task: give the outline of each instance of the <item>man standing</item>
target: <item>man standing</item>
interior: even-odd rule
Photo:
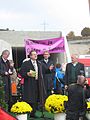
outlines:
[[[90,97],[90,91],[88,88],[87,90],[87,91],[83,88],[86,80],[84,76],[82,75],[78,75],[77,81],[78,82],[70,85],[69,84],[68,91],[68,101],[66,105],[66,120],[79,120],[79,117],[82,118],[80,120],[88,120],[85,115],[86,115],[86,111],[87,107],[85,99]],[[86,91],[87,92],[88,91],[89,94],[87,95]]]
[[[2,53],[2,54],[0,58],[0,75],[2,80],[4,84],[5,96],[5,102],[9,105],[8,109],[10,110],[11,102],[11,85],[10,76],[12,73],[12,69],[10,67],[10,63],[8,59],[8,58],[10,54],[11,53],[7,50],[4,50]],[[1,83],[1,79],[0,81]]]
[[[66,67],[65,76],[64,80],[65,78],[65,89],[66,89],[69,87],[67,86],[73,83],[76,83],[77,81],[77,76],[81,74],[83,74],[85,77],[84,64],[78,62],[78,55],[73,54],[72,56],[71,54],[71,58],[72,62],[67,64]]]
[[[24,79],[24,96],[23,100],[29,103],[33,108],[33,112],[31,114],[32,117],[35,117],[36,108],[37,108],[39,101],[41,105],[42,103],[43,105],[43,98],[44,86],[43,88],[44,84],[42,75],[42,67],[40,62],[38,61],[37,60],[37,54],[35,50],[32,50],[30,53],[30,60],[23,62],[20,70],[20,74]]]
[[[48,97],[51,93],[51,91],[53,87],[54,71],[53,67],[54,69],[54,65],[52,61],[52,60],[49,59],[50,55],[48,51],[44,51],[43,57],[45,57],[41,60],[42,66],[43,69],[42,69],[45,86],[46,92],[46,97]]]

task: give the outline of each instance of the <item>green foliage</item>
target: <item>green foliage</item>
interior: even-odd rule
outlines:
[[[8,110],[8,106],[5,101],[5,97],[4,86],[3,81],[1,75],[0,77],[0,106],[6,110]]]
[[[68,39],[72,39],[76,36],[75,35],[73,31],[71,31],[67,34],[66,38]]]
[[[90,28],[89,27],[85,27],[81,32],[81,35],[84,37],[90,36]]]

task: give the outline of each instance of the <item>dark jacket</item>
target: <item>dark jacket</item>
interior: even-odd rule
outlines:
[[[27,72],[29,72],[31,70],[35,71],[34,66],[32,64],[31,60],[27,61],[26,61],[22,64],[19,74],[20,72],[20,74],[24,79],[24,100],[29,103],[36,103],[38,98],[38,101],[39,99],[41,103],[45,100],[43,99],[44,93],[44,84],[42,74],[42,67],[40,62],[38,61],[37,60],[38,70],[38,80],[34,80],[36,79],[33,77],[31,77],[27,76]]]
[[[5,75],[5,72],[8,72],[10,68],[10,64],[8,59],[5,63],[2,58],[1,56],[0,58],[0,75],[3,81],[5,93],[5,101],[8,102],[10,101],[11,97],[10,98],[11,94],[11,90],[10,87],[11,89],[11,85],[10,76],[9,75]],[[1,81],[0,80],[0,82],[1,82]]]
[[[50,65],[52,65],[53,64],[54,66],[53,61],[49,59],[47,63],[44,61],[44,59],[41,60],[42,66],[42,71],[44,80],[45,86],[46,91],[51,90],[52,90],[53,86],[53,81],[55,72],[54,71],[54,70],[49,71],[51,70],[49,70]]]
[[[85,92],[82,86],[76,83],[77,84],[71,84],[68,88],[68,100],[66,109],[69,111],[74,112],[82,111],[86,110],[86,106],[87,108],[85,100],[86,96],[85,97]]]
[[[64,80],[65,78],[65,85],[70,85],[68,84],[76,83],[77,79],[77,76],[81,74],[81,71],[84,71],[84,77],[85,75],[84,64],[78,62],[76,66],[75,67],[75,77],[76,78],[72,79],[72,70],[73,64],[72,63],[68,63],[66,67],[65,75]]]

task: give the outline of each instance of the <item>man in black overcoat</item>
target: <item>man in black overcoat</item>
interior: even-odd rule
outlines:
[[[78,62],[78,55],[72,54],[71,57],[72,62],[67,64],[66,67],[65,76],[64,81],[65,79],[65,89],[66,89],[69,87],[67,86],[73,83],[76,83],[77,81],[77,76],[81,74],[83,74],[85,76],[84,64]]]
[[[44,101],[43,97],[44,93],[43,95],[44,91],[44,85],[42,73],[42,68],[41,64],[37,59],[37,54],[35,50],[32,50],[30,53],[30,59],[27,61],[23,62],[20,70],[20,74],[24,79],[24,96],[23,100],[30,104],[33,108],[33,112],[31,114],[32,117],[36,116],[35,115],[36,110],[39,102],[41,106],[42,104],[43,106]]]
[[[69,84],[68,91],[68,100],[65,107],[66,107],[66,120],[79,120],[79,118],[81,118],[80,120],[88,120],[86,117],[86,112],[87,108],[86,99],[90,97],[90,89],[89,87],[85,88],[87,87],[84,88],[84,85],[86,81],[85,77],[82,75],[78,75],[77,81],[78,82],[70,85]]]
[[[5,102],[10,106],[8,108],[10,112],[11,103],[12,99],[11,98],[11,85],[10,76],[12,73],[12,69],[10,67],[10,63],[8,59],[8,58],[10,54],[11,53],[7,50],[4,50],[2,53],[1,57],[0,58],[0,76],[2,80],[4,85],[5,95]],[[0,81],[1,83],[1,79]]]
[[[43,59],[41,60],[42,66],[43,70],[42,68],[43,75],[45,86],[46,94],[46,98],[50,95],[53,88],[53,81],[55,72],[54,71],[54,66],[53,62],[50,58],[50,54],[49,51],[44,51],[43,55]]]

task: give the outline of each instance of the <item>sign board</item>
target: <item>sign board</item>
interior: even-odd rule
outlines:
[[[29,55],[30,51],[34,49],[34,51],[35,49],[38,54],[43,54],[43,52],[47,50],[51,53],[56,53],[65,52],[65,46],[64,41],[64,37],[58,37],[60,38],[55,38],[43,40],[39,40],[25,39],[25,43],[26,55],[27,57]]]

